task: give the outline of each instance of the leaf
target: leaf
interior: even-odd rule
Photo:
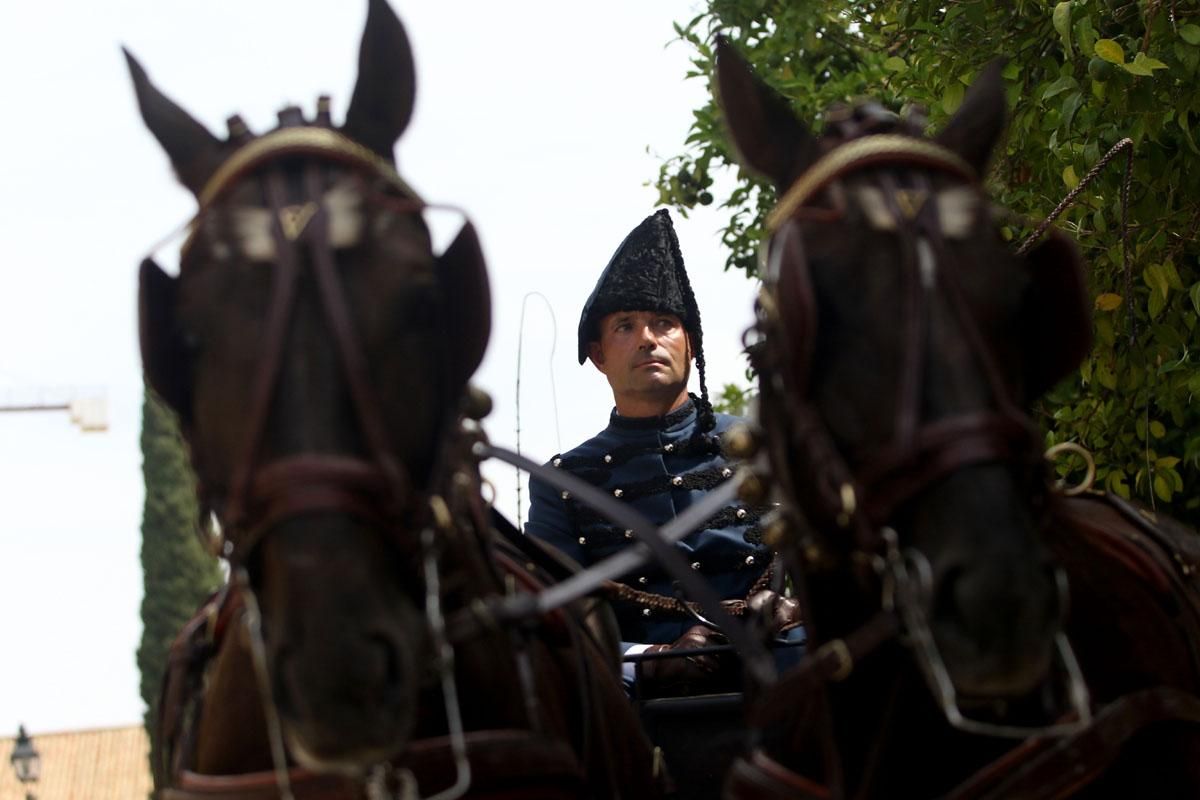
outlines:
[[[1096,298],[1095,303],[1095,309],[1102,311],[1113,311],[1123,303],[1123,299],[1120,295],[1113,293],[1103,293]]]
[[[1200,46],[1200,26],[1193,24],[1187,24],[1180,27],[1178,32],[1181,38],[1187,43],[1194,46]]]
[[[1173,494],[1173,491],[1171,486],[1164,476],[1160,475],[1155,475],[1153,482],[1153,486],[1155,495],[1165,502],[1170,502]]]
[[[1069,75],[1064,75],[1059,78],[1048,85],[1042,94],[1042,99],[1045,100],[1070,89],[1075,88],[1078,84],[1074,77]]]
[[[1060,124],[1063,130],[1068,134],[1070,133],[1072,121],[1082,101],[1082,95],[1078,92],[1073,92],[1064,102],[1062,108],[1062,115]]]
[[[1171,258],[1166,258],[1161,264],[1161,268],[1168,286],[1172,289],[1182,291],[1184,288],[1180,277]]]
[[[891,72],[901,73],[907,70],[907,63],[902,57],[896,56],[892,56],[885,60],[883,65],[885,69]]]
[[[1166,429],[1163,423],[1157,420],[1154,420],[1149,423],[1149,429],[1151,436],[1157,439],[1163,438],[1166,434]]]
[[[1176,118],[1177,123],[1184,134],[1184,138],[1189,147],[1195,155],[1200,155],[1200,148],[1197,147],[1189,127],[1189,116],[1186,110],[1180,110]]]
[[[1065,0],[1056,5],[1053,11],[1052,18],[1054,27],[1060,36],[1068,58],[1073,58],[1073,51],[1071,37],[1071,0]]]
[[[1111,39],[1098,39],[1094,45],[1094,50],[1097,55],[1105,60],[1115,64],[1122,65],[1125,63],[1125,56],[1122,48],[1117,42]]]
[[[1152,76],[1155,69],[1168,69],[1167,65],[1162,61],[1146,56],[1144,52],[1139,52],[1132,63],[1122,64],[1122,67],[1128,72],[1135,75],[1144,76]]]
[[[1073,189],[1078,185],[1079,181],[1074,168],[1073,165],[1068,165],[1062,172],[1062,178],[1068,189]]]
[[[1147,285],[1152,289],[1157,289],[1165,300],[1170,288],[1165,272],[1160,264],[1152,264],[1143,271],[1143,279]]]
[[[959,82],[955,81],[950,83],[947,87],[941,103],[943,110],[948,114],[953,114],[960,106],[965,93],[965,87]]]
[[[1166,302],[1165,296],[1158,292],[1151,291],[1148,300],[1148,313],[1152,319],[1157,319],[1165,306]]]
[[[1156,460],[1155,464],[1156,468],[1165,469],[1170,469],[1175,467],[1180,461],[1180,458],[1171,456],[1173,457],[1162,457]]]
[[[1106,488],[1110,491],[1114,492],[1125,499],[1129,499],[1130,494],[1126,479],[1125,473],[1119,469],[1115,469],[1106,477]]]
[[[1194,308],[1199,315],[1200,313],[1200,281],[1192,286],[1190,293],[1190,298]]]

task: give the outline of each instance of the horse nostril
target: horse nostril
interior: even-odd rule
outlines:
[[[944,570],[936,585],[931,610],[933,617],[942,622],[953,624],[961,628],[966,628],[966,621],[959,595],[960,584],[965,574],[965,568],[961,566],[953,566]]]
[[[376,650],[380,668],[380,675],[385,686],[393,687],[399,684],[402,678],[402,672],[398,648],[391,638],[381,632],[366,636],[371,648]]]

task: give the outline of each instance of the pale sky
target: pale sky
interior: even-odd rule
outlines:
[[[0,414],[0,630],[0,735],[13,735],[21,722],[33,733],[138,722],[143,711],[134,656],[141,630],[140,525],[143,497],[139,440],[142,391],[135,309],[137,263],[152,244],[187,219],[195,203],[173,180],[166,158],[139,121],[119,45],[129,45],[161,88],[222,137],[226,116],[238,112],[259,132],[274,126],[275,111],[293,101],[311,112],[318,94],[330,93],[339,119],[349,102],[366,2],[298,0],[46,0],[36,3],[5,3],[0,11],[0,80],[4,125],[0,155],[0,404],[60,386],[105,391],[112,425],[106,434],[81,434],[63,414]],[[526,314],[522,384],[522,451],[542,461],[560,450],[549,383],[552,347],[562,450],[575,445],[605,425],[612,398],[600,373],[575,361],[575,332],[581,306],[613,250],[629,230],[654,210],[658,157],[677,153],[705,86],[685,79],[688,51],[673,40],[672,22],[691,18],[693,0],[405,2],[394,0],[414,47],[418,82],[416,115],[397,149],[400,171],[426,199],[465,207],[479,228],[492,278],[494,328],[485,363],[475,379],[496,401],[486,427],[494,442],[515,446],[514,388],[521,299],[532,290],[546,295],[558,320],[557,345],[544,304],[531,299]],[[750,321],[754,286],[739,274],[724,274],[718,211],[706,209],[675,223],[703,317],[710,388],[741,379],[740,335]],[[503,465],[488,465],[502,511],[516,516],[515,471]]]

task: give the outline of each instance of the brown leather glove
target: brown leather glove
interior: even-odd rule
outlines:
[[[750,612],[758,622],[758,626],[764,638],[771,639],[802,624],[800,603],[797,599],[783,596],[769,589],[760,591],[748,598],[747,605]]]
[[[688,629],[675,643],[654,645],[646,649],[644,653],[660,653],[668,651],[682,651],[662,658],[648,659],[641,662],[641,679],[649,692],[664,694],[691,694],[705,691],[718,681],[722,673],[722,660],[715,654],[687,656],[686,650],[728,644],[724,635],[703,625],[696,625]]]

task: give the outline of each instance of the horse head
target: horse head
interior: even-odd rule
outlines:
[[[140,279],[140,336],[148,383],[177,411],[191,450],[203,501],[221,523],[234,576],[242,576],[260,612],[266,689],[292,752],[304,765],[351,771],[384,761],[402,749],[417,724],[418,695],[436,683],[437,650],[431,642],[422,556],[432,545],[419,537],[446,520],[441,496],[466,382],[479,363],[488,339],[490,303],[484,261],[474,230],[468,223],[443,252],[432,241],[426,206],[395,172],[392,149],[411,117],[415,92],[414,64],[404,28],[384,0],[371,0],[360,52],[358,78],[343,126],[334,126],[325,97],[311,120],[295,107],[281,110],[279,128],[257,137],[235,116],[221,140],[151,84],[140,64],[128,56],[142,117],[199,205],[175,278],[144,262]],[[490,587],[492,574],[482,570],[477,582]]]
[[[773,471],[787,500],[785,518],[816,643],[844,638],[882,611],[896,609],[918,662],[939,699],[996,708],[1043,688],[1061,650],[1066,588],[1041,539],[1047,482],[1038,433],[1027,412],[1032,401],[1075,366],[1089,347],[1088,311],[1078,257],[1068,241],[1054,236],[1027,257],[1018,256],[1001,236],[997,215],[981,187],[985,166],[1005,124],[1005,101],[999,63],[986,67],[937,138],[925,138],[922,119],[902,118],[871,102],[829,110],[824,133],[815,137],[727,42],[719,43],[717,71],[721,105],[741,163],[772,181],[781,199],[771,218],[756,360],[761,372],[762,410]]]

